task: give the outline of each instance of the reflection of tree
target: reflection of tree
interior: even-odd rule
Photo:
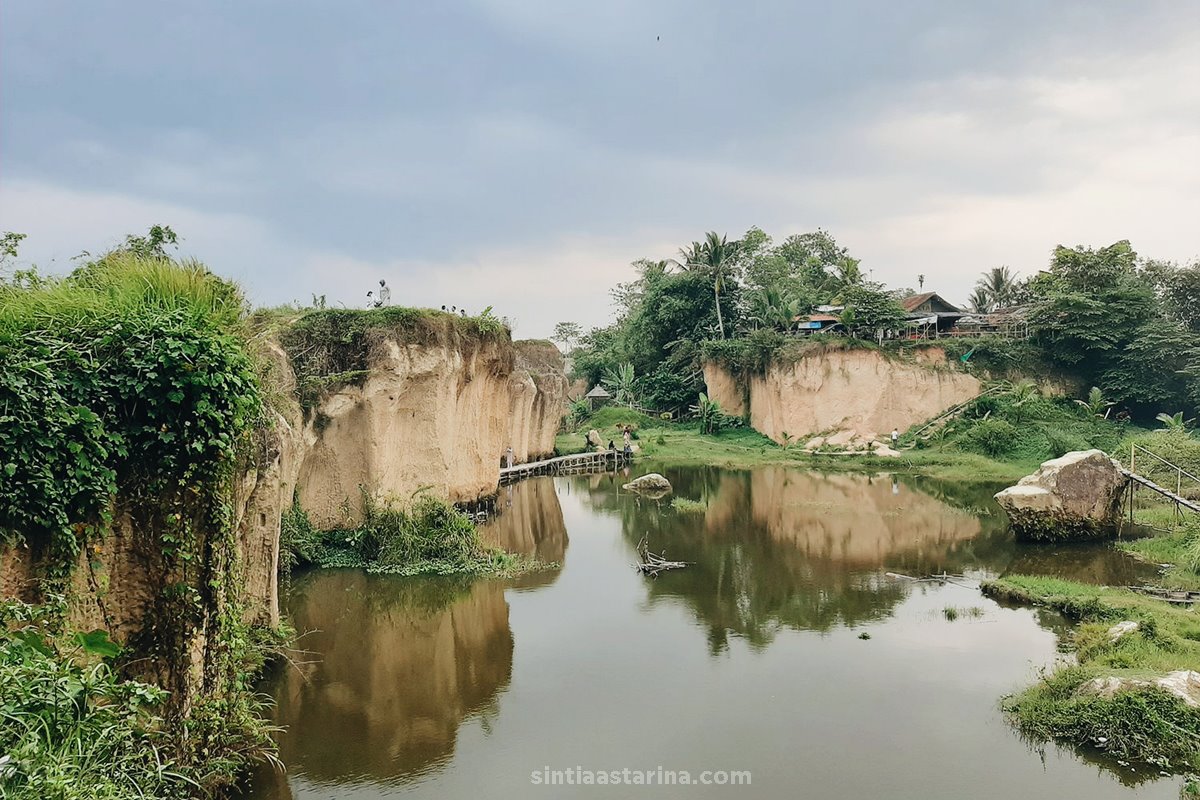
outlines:
[[[529,556],[542,563],[564,563],[568,542],[567,531],[553,478],[543,477],[500,488],[497,500],[496,516],[479,528],[481,537],[490,544],[511,552]],[[528,573],[515,579],[512,585],[519,590],[547,585],[554,582],[561,570],[547,569]]]
[[[664,469],[677,495],[707,502],[705,515],[684,514],[600,484],[591,488],[591,504],[620,514],[626,539],[632,544],[646,534],[653,549],[692,564],[646,583],[652,599],[682,598],[709,628],[710,649],[717,653],[726,647],[729,634],[746,638],[754,646],[766,646],[781,627],[823,631],[840,624],[851,626],[888,616],[908,587],[881,577],[885,569],[916,572],[956,571],[978,563],[981,548],[1004,560],[1011,548],[1010,539],[981,542],[978,517],[951,507],[888,476],[876,477],[845,473],[823,474],[766,466],[749,472],[708,468]]]
[[[302,578],[290,596],[289,609],[298,631],[314,631],[301,640],[301,646],[318,654],[318,662],[304,666],[302,674],[290,668],[275,689],[277,723],[297,732],[279,736],[280,756],[289,769],[303,773],[316,783],[358,776],[385,783],[404,782],[448,758],[453,753],[458,727],[467,716],[493,712],[498,694],[511,678],[513,648],[503,584],[490,581],[468,582],[370,576],[354,571],[322,571]]]

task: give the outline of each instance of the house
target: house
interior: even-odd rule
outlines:
[[[585,396],[589,402],[590,410],[594,411],[607,404],[612,399],[612,395],[608,392],[599,383],[591,390]]]
[[[840,324],[840,317],[825,313],[815,313],[807,315],[799,315],[793,319],[796,328],[803,333],[809,333],[825,331],[830,329]]]
[[[908,325],[924,335],[949,331],[966,314],[963,310],[947,302],[934,291],[912,295],[899,301],[908,315]]]

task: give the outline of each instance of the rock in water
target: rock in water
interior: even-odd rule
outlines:
[[[637,492],[651,496],[662,496],[672,491],[672,486],[664,476],[656,473],[649,473],[623,485],[624,489]]]
[[[1111,532],[1117,520],[1123,491],[1128,480],[1117,463],[1100,450],[1075,451],[1043,463],[1037,472],[1021,479],[1018,484],[996,494],[995,498],[1004,509],[1018,538],[1034,541],[1060,541],[1098,538]]]

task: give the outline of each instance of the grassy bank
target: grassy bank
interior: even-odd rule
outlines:
[[[446,502],[427,496],[419,498],[408,508],[378,504],[369,500],[365,503],[363,523],[358,528],[317,530],[297,503],[283,515],[280,543],[280,568],[285,573],[302,566],[329,568],[358,568],[374,574],[412,575],[473,575],[512,576],[547,566],[484,544],[469,516]]]
[[[656,419],[629,409],[611,406],[601,409],[571,426],[571,430],[558,436],[555,449],[562,455],[585,450],[588,430],[596,429],[605,443],[611,440],[620,445],[622,425],[633,425],[640,456],[649,460],[683,464],[703,464],[731,467],[748,467],[765,464],[782,464],[826,470],[901,471],[942,479],[966,482],[999,482],[1017,479],[1036,468],[1038,461],[1027,459],[999,460],[982,454],[947,448],[907,449],[900,458],[882,457],[869,454],[839,455],[827,453],[806,453],[798,445],[782,446],[746,426],[724,428],[713,434],[703,433],[696,422],[676,422]]]
[[[1078,663],[1059,667],[1026,691],[1005,699],[1004,707],[1024,733],[1038,739],[1057,741],[1094,748],[1126,761],[1175,773],[1200,771],[1200,712],[1157,688],[1131,687],[1108,697],[1090,693],[1082,688],[1095,678],[1150,679],[1177,670],[1200,670],[1200,620],[1194,612],[1120,588],[1097,587],[1050,578],[1031,576],[1013,576],[985,583],[984,592],[1000,600],[1055,608],[1077,624],[1070,642]],[[1137,630],[1113,641],[1108,633],[1114,624],[1127,620],[1139,623]]]

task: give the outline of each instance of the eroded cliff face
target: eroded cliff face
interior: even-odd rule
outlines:
[[[941,348],[927,348],[910,360],[891,359],[874,350],[832,350],[805,357],[793,363],[773,364],[762,374],[742,379],[716,363],[705,364],[705,377],[709,397],[719,403],[726,414],[745,415],[748,397],[750,425],[779,444],[790,438],[794,441],[818,433],[853,432],[864,438],[886,437],[894,427],[903,431],[979,394],[982,385],[975,377],[950,369]]]
[[[281,346],[268,342],[261,353],[269,386],[268,423],[254,432],[238,462],[232,499],[233,546],[199,546],[204,556],[183,581],[202,597],[194,613],[180,615],[164,607],[163,530],[127,511],[118,496],[111,526],[79,556],[69,579],[69,627],[82,630],[105,629],[120,643],[146,655],[136,672],[172,690],[185,714],[191,700],[206,691],[206,670],[214,653],[214,627],[221,612],[236,598],[246,623],[273,625],[279,623],[278,566],[281,517],[296,497],[318,527],[340,527],[360,522],[363,493],[406,501],[421,488],[456,502],[471,501],[497,491],[501,459],[510,442],[519,461],[551,451],[566,392],[561,355],[549,343],[512,344],[503,336],[467,347],[451,342],[406,343],[385,336],[371,346],[365,380],[330,392],[306,413],[301,407],[293,361]],[[45,544],[36,542],[0,548],[0,596],[39,602],[46,563]],[[148,637],[170,640],[181,657],[159,658]],[[235,587],[239,597],[207,595],[216,586]],[[200,536],[217,536],[200,524]]]
[[[562,357],[552,345],[494,340],[463,347],[450,344],[414,344],[387,338],[373,347],[365,380],[359,385],[348,385],[326,395],[310,415],[304,430],[303,454],[297,480],[300,505],[318,528],[353,526],[362,520],[364,496],[406,504],[416,492],[427,491],[456,503],[468,503],[493,494],[497,489],[501,462],[510,445],[517,463],[550,453],[563,411],[567,384],[561,370]]]

